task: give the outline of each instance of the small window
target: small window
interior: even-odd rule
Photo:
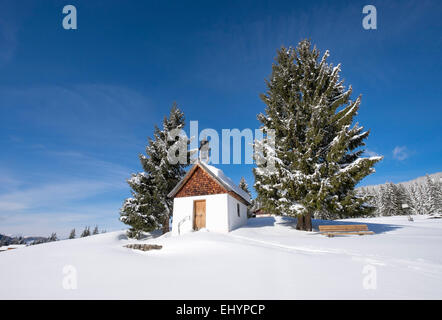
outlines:
[[[238,202],[237,204],[237,212],[239,218],[240,216],[240,206]]]

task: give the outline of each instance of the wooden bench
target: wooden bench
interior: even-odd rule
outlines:
[[[329,236],[327,237],[332,237],[335,235],[350,235],[355,234],[359,235],[374,234],[374,232],[368,230],[368,229],[367,225],[363,224],[359,225],[320,225],[319,228],[320,233]]]

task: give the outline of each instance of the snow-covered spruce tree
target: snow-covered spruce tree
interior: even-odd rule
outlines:
[[[395,198],[397,202],[398,214],[403,215],[407,215],[411,213],[410,211],[411,201],[410,196],[406,188],[401,184],[397,184],[392,186],[394,187]]]
[[[381,195],[382,208],[381,215],[384,216],[391,216],[398,215],[399,213],[398,201],[396,197],[397,195],[395,191],[394,184],[390,182],[389,182],[384,185],[383,191]]]
[[[421,185],[415,182],[416,183],[411,184],[408,188],[410,199],[410,206],[414,214],[424,214],[424,207],[425,203],[423,195],[423,193]]]
[[[281,48],[272,67],[272,73],[267,83],[268,91],[260,96],[266,105],[265,114],[257,115],[264,133],[274,130],[275,150],[262,150],[275,161],[275,170],[266,170],[266,165],[258,162],[254,170],[255,180],[254,186],[258,194],[258,200],[267,212],[298,217],[297,229],[312,230],[311,220],[312,216],[341,217],[357,216],[373,209],[365,205],[366,199],[357,196],[354,187],[360,180],[375,171],[373,167],[382,157],[362,158],[364,141],[370,134],[357,124],[352,124],[360,105],[361,99],[351,100],[352,88],[346,89],[340,77],[340,64],[335,67],[327,63],[328,51],[320,58],[320,53],[307,39],[299,43],[296,49]],[[255,148],[260,147],[255,140]]]
[[[48,242],[58,241],[58,239],[56,233],[52,233],[48,239]]]
[[[379,203],[377,209],[377,215],[380,216],[384,216],[384,212],[386,212],[386,206],[387,202],[386,195],[386,185],[381,185],[379,189],[379,196],[378,201]]]
[[[375,191],[367,187],[363,187],[358,190],[357,195],[359,197],[365,198],[367,206],[371,207],[373,209],[367,211],[365,216],[374,216],[377,214],[378,206],[377,199],[377,195]]]
[[[241,177],[239,184],[239,187],[247,193],[250,197],[251,198],[252,196],[247,183],[244,177]],[[251,215],[251,212],[254,208],[254,201],[255,200],[251,199],[251,204],[247,206],[248,217],[252,216]]]
[[[90,227],[88,226],[86,227],[85,228],[81,234],[80,237],[85,237],[90,236]]]
[[[75,228],[71,230],[69,237],[69,239],[75,239],[76,237],[76,232]]]
[[[437,213],[442,212],[442,194],[441,185],[435,181],[427,174],[425,178],[425,182],[424,187],[425,196],[424,209],[426,214],[432,215]]]
[[[165,117],[162,124],[163,128],[161,129],[155,126],[153,139],[149,138],[146,150],[146,156],[141,154],[139,158],[144,171],[139,173],[135,174],[127,181],[132,190],[132,197],[126,199],[120,211],[120,220],[131,227],[128,233],[129,237],[139,238],[143,232],[149,232],[161,228],[164,233],[169,231],[169,220],[172,215],[173,204],[173,200],[167,197],[168,194],[183,177],[185,173],[185,168],[190,162],[191,152],[187,150],[187,142],[186,140],[187,163],[173,163],[168,156],[169,150],[179,139],[174,140],[170,139],[173,131],[182,129],[185,124],[184,114],[174,103],[171,109],[169,117]]]
[[[438,178],[440,179],[438,180],[435,178],[433,181],[434,186],[435,188],[437,201],[436,199],[436,213],[439,213],[437,214],[442,215],[442,178]]]
[[[374,189],[374,196],[375,200],[374,203],[376,208],[374,213],[372,213],[376,216],[381,216],[380,207],[381,209],[382,203],[381,192],[381,188],[377,189]]]
[[[92,233],[93,235],[97,235],[99,233],[98,226],[94,226],[96,227],[94,228]]]
[[[251,193],[250,193],[248,185],[244,177],[241,177],[239,184],[239,187],[243,190],[251,197]]]

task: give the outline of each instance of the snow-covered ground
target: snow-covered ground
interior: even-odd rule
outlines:
[[[201,231],[174,237],[166,235],[141,241],[127,240],[123,231],[114,232],[78,239],[47,243],[16,250],[0,252],[0,299],[190,299],[442,299],[442,219],[430,219],[426,216],[414,216],[414,222],[409,222],[406,216],[343,220],[341,223],[365,223],[377,234],[362,236],[344,236],[329,238],[314,232],[303,232],[294,230],[294,219],[278,217],[266,217],[250,219],[247,226],[226,234]],[[122,245],[137,242],[163,245],[163,249],[144,252],[125,248]],[[325,223],[339,223],[335,221],[314,221],[315,226]],[[74,284],[77,280],[77,289],[64,289]]]

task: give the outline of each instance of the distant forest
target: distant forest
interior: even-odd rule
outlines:
[[[388,182],[381,185],[362,187],[357,189],[360,195],[369,196],[369,204],[376,208],[373,214],[375,216],[409,215],[422,214],[436,215],[442,214],[442,173],[440,172],[431,175],[427,175],[408,182],[395,184]]]

